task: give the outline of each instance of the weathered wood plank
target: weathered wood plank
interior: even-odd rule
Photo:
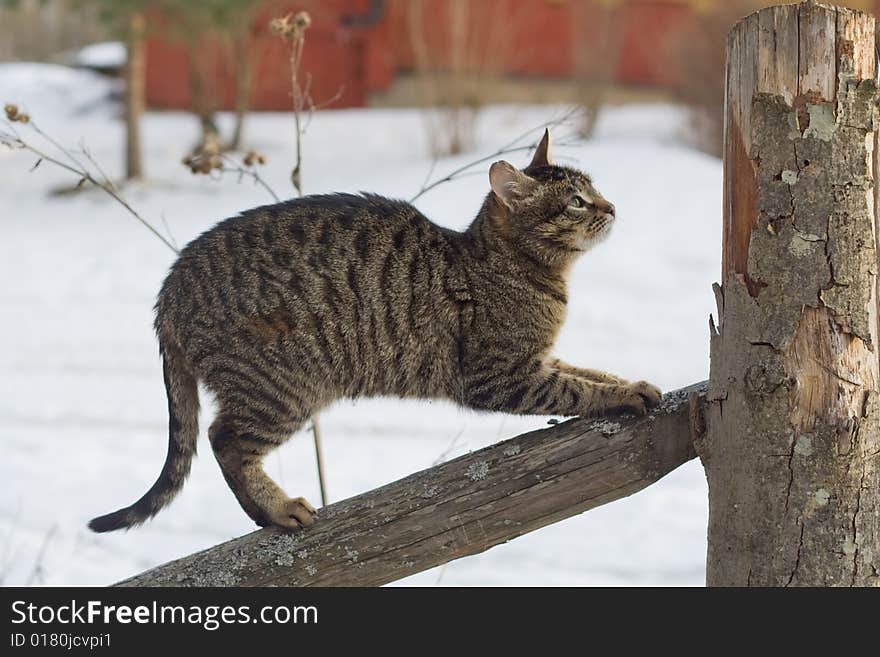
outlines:
[[[518,436],[320,510],[319,522],[294,534],[266,528],[122,581],[120,586],[234,586],[279,585],[285,586],[380,585],[489,548],[552,523],[637,492],[695,456],[689,418],[689,396],[701,403],[705,395],[705,383],[666,394],[660,406],[645,417],[620,416],[596,420],[577,419]]]

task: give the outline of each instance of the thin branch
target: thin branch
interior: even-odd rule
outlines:
[[[164,212],[160,212],[160,217],[169,239],[175,249],[179,252],[179,248],[176,240],[166,219]]]
[[[253,179],[255,184],[257,184],[264,188],[276,202],[280,202],[281,199],[269,184],[265,180],[254,167],[247,167],[239,164],[226,154],[219,155],[224,163],[224,167],[220,170],[221,174],[228,171],[238,173],[240,177],[247,176]]]
[[[446,449],[444,449],[432,463],[432,466],[436,466],[445,461],[448,456],[456,446],[459,440],[465,431],[462,429],[456,434]]]
[[[102,177],[104,183],[110,186],[115,192],[119,193],[119,188],[109,177],[85,145],[85,144],[81,142],[80,147],[81,151],[88,160],[95,168]]]
[[[430,166],[426,174],[421,186],[420,190],[425,190],[428,184],[436,169],[439,162],[439,155],[434,154],[432,158]],[[411,200],[415,200],[416,196]]]
[[[67,159],[71,160],[74,164],[69,164],[47,153],[24,140],[18,132],[13,127],[11,132],[0,132],[0,143],[10,148],[29,151],[40,159],[53,164],[76,175],[79,179],[78,188],[85,182],[89,182],[102,190],[123,206],[132,216],[152,233],[164,244],[175,253],[179,253],[178,249],[167,239],[162,235],[156,227],[144,218],[132,207],[113,183],[108,180],[104,181],[99,180],[78,160],[65,148],[34,125],[32,120],[29,124],[43,137],[64,154]]]
[[[72,162],[75,167],[82,169],[86,168],[83,163],[73,156],[72,152],[67,149],[39,127],[32,118],[27,125],[35,132],[47,141]]]
[[[342,96],[346,87],[342,84],[335,94],[320,103],[316,104],[311,96],[307,94],[305,98],[306,102],[307,111],[305,120],[302,126],[302,134],[306,134],[316,111],[323,109],[337,102]],[[312,77],[308,76],[309,82]]]
[[[478,165],[502,156],[521,151],[528,151],[535,148],[535,144],[521,144],[522,141],[547,128],[551,128],[570,123],[581,110],[575,107],[568,110],[560,116],[544,124],[532,128],[526,131],[488,155],[469,162],[455,169],[442,177],[437,179],[430,183],[427,182],[429,175],[419,191],[408,201],[413,202],[434,188],[444,183],[457,179],[474,167]],[[560,145],[569,145],[573,143],[564,139],[556,143]],[[435,162],[432,163],[431,171],[435,166]]]
[[[303,196],[301,175],[302,155],[302,134],[301,113],[304,108],[304,93],[299,83],[299,71],[305,40],[305,27],[296,33],[291,50],[290,62],[291,72],[291,83],[293,102],[293,109],[295,125],[295,165],[291,175],[292,182],[297,191],[299,196]],[[307,82],[310,86],[310,78]]]

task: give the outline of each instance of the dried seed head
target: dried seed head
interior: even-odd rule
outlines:
[[[29,121],[29,115],[20,112],[17,105],[10,103],[3,106],[8,120],[13,122],[28,123]]]
[[[288,14],[282,18],[276,18],[271,20],[269,24],[270,31],[280,36],[286,40],[294,41],[302,37],[306,29],[310,28],[311,22],[310,14],[302,10],[295,15]]]
[[[223,159],[218,155],[209,153],[203,151],[183,159],[183,164],[188,167],[193,174],[209,174],[214,170],[223,170]]]
[[[303,31],[311,26],[311,19],[309,14],[305,11],[301,11],[295,15],[294,20],[294,24],[299,30]]]
[[[264,165],[267,159],[261,154],[253,150],[248,152],[243,160],[244,165],[252,168],[255,164]]]
[[[289,14],[282,18],[275,18],[270,21],[269,25],[270,31],[280,36],[285,37],[289,34],[291,27],[290,23],[291,15]]]

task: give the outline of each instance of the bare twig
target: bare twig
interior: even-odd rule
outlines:
[[[322,505],[326,506],[328,502],[326,490],[326,483],[325,479],[322,440],[320,427],[317,414],[312,419],[312,430],[315,449],[316,463],[320,490],[322,501]]]
[[[216,180],[220,179],[227,173],[237,174],[239,182],[245,177],[249,177],[257,184],[263,187],[276,202],[280,202],[280,197],[258,172],[256,165],[266,164],[266,157],[253,150],[248,152],[240,163],[228,155],[222,152],[217,141],[205,143],[200,150],[184,158],[183,163],[195,175],[206,175]]]
[[[450,443],[431,464],[432,467],[438,465],[446,460],[448,456],[456,446],[459,440],[465,431],[462,429],[455,435]]]
[[[164,227],[169,239],[176,250],[179,251],[179,248],[176,239],[175,239],[168,223],[165,216],[164,212],[160,212],[160,218],[162,221]]]
[[[276,202],[280,202],[280,198],[270,185],[261,176],[254,166],[240,165],[228,155],[223,154],[221,157],[224,165],[220,172],[233,172],[238,173],[240,178],[246,176],[252,178],[254,182],[264,188],[274,200]]]
[[[474,167],[478,165],[502,156],[521,151],[528,151],[534,149],[536,144],[530,142],[523,144],[525,140],[534,137],[546,128],[552,128],[571,123],[576,116],[581,112],[581,108],[573,107],[568,110],[558,117],[544,124],[532,128],[526,131],[488,155],[479,158],[459,167],[429,183],[430,176],[436,166],[436,159],[432,164],[428,175],[419,191],[408,200],[413,202],[434,188],[444,183],[460,178]],[[566,137],[555,142],[559,145],[571,145],[577,141],[573,138]]]
[[[289,14],[282,18],[273,19],[270,23],[270,29],[277,34],[290,45],[290,61],[291,89],[295,127],[295,163],[291,176],[292,183],[301,197],[302,195],[301,171],[302,159],[302,112],[307,109],[308,92],[312,81],[307,75],[305,87],[300,81],[300,69],[305,41],[305,33],[311,24],[310,14],[302,10],[295,15]]]
[[[316,111],[323,109],[337,102],[343,95],[345,87],[341,86],[334,95],[321,102],[316,104],[311,96],[307,96],[308,108],[305,121],[302,127],[302,134],[306,133]]]
[[[111,187],[115,192],[119,193],[119,189],[107,175],[100,165],[85,145],[82,141],[79,148],[88,161],[92,164],[103,179],[103,182]]]
[[[79,179],[77,187],[88,182],[99,188],[118,202],[139,222],[176,254],[180,251],[166,238],[161,234],[157,228],[134,209],[124,197],[116,185],[110,181],[97,166],[98,172],[97,176],[90,171],[84,163],[79,160],[66,148],[43,131],[30,120],[27,125],[56,148],[70,163],[64,161],[47,153],[24,139],[16,129],[8,122],[4,122],[8,131],[0,131],[0,143],[13,149],[25,150],[37,156],[41,162],[45,161],[53,164],[76,175]],[[94,160],[86,150],[85,156],[94,164]]]

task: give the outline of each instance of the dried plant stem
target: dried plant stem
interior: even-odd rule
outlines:
[[[299,195],[303,196],[301,175],[302,155],[302,134],[301,113],[304,107],[304,94],[299,82],[299,71],[305,40],[304,32],[300,32],[293,45],[290,58],[294,121],[295,125],[295,166],[292,173],[292,182]]]
[[[79,179],[78,185],[88,182],[99,188],[114,199],[128,211],[132,216],[152,233],[164,244],[175,253],[180,252],[158,229],[135,210],[122,195],[117,186],[101,172],[102,181],[94,175],[67,149],[50,137],[31,121],[29,124],[32,129],[58,149],[72,164],[65,162],[45,152],[26,141],[16,131],[0,133],[0,142],[11,148],[29,151],[39,158],[36,166],[43,161],[51,163],[76,175]],[[95,161],[86,151],[86,156],[91,162]]]
[[[324,470],[323,453],[320,426],[318,421],[318,417],[316,414],[312,419],[312,430],[315,447],[317,470],[322,501],[322,505],[326,506],[328,502],[327,498],[325,477]]]
[[[306,95],[300,85],[299,78],[299,72],[305,40],[305,33],[303,29],[298,34],[291,49],[291,77],[295,131],[295,165],[291,175],[292,182],[299,196],[303,196],[302,183],[302,111],[305,106]],[[322,506],[326,506],[329,502],[327,494],[323,458],[323,452],[319,416],[315,415],[312,419],[312,429]]]
[[[221,158],[224,163],[221,173],[226,172],[231,172],[239,174],[239,180],[246,176],[252,178],[254,182],[264,188],[276,203],[281,201],[280,197],[266,181],[262,177],[257,170],[252,167],[247,167],[239,165],[236,161],[226,155],[221,155]]]
[[[273,20],[270,24],[270,28],[290,44],[291,89],[295,130],[295,163],[291,176],[292,183],[300,197],[303,195],[302,182],[302,113],[308,103],[310,108],[314,107],[309,100],[308,88],[310,84],[309,78],[304,89],[300,81],[300,70],[305,41],[305,33],[312,21],[306,12],[301,12],[294,16],[289,15],[283,18]],[[319,418],[316,414],[312,419],[312,429],[322,506],[326,506],[328,502],[323,461],[323,454]]]

